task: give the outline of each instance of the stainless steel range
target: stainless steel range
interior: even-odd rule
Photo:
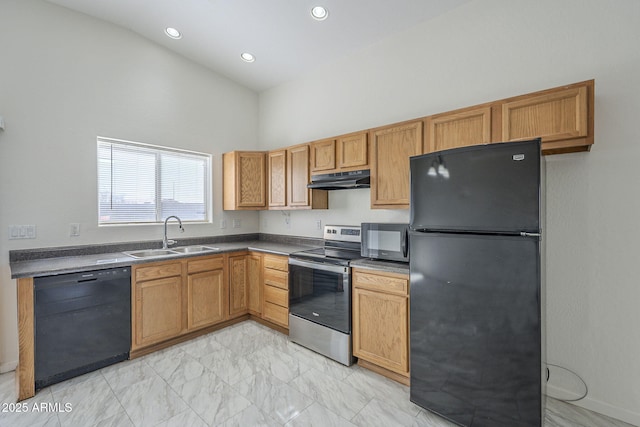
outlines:
[[[351,270],[349,266],[350,261],[361,258],[360,226],[338,226],[326,225],[324,231],[324,248],[292,253],[289,258],[289,309],[289,337],[293,341],[348,366],[352,364],[351,325]]]

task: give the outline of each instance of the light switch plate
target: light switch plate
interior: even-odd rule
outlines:
[[[8,231],[8,236],[9,240],[26,239],[35,239],[37,234],[36,231],[36,225],[10,225]]]

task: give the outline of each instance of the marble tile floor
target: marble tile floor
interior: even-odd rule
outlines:
[[[211,426],[322,426],[417,426],[448,427],[452,424],[411,403],[408,388],[358,366],[346,367],[290,342],[286,336],[252,321],[246,321],[153,354],[114,365],[40,390],[35,397],[15,405],[14,372],[0,375],[0,427],[70,426],[75,427],[175,426],[180,427]],[[546,427],[621,427],[630,425],[549,398],[545,423]]]

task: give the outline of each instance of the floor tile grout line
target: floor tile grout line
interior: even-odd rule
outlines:
[[[128,412],[122,403],[118,395],[113,388],[111,384],[108,380],[104,374],[103,370],[104,368],[100,369],[100,373],[104,379],[113,394],[120,405],[125,414],[131,423],[132,426],[136,427],[135,422],[134,424],[133,420]]]

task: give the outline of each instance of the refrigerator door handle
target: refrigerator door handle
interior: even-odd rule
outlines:
[[[407,258],[408,250],[408,230],[405,230],[404,233],[404,239],[402,239],[402,249],[403,257],[406,258]]]

